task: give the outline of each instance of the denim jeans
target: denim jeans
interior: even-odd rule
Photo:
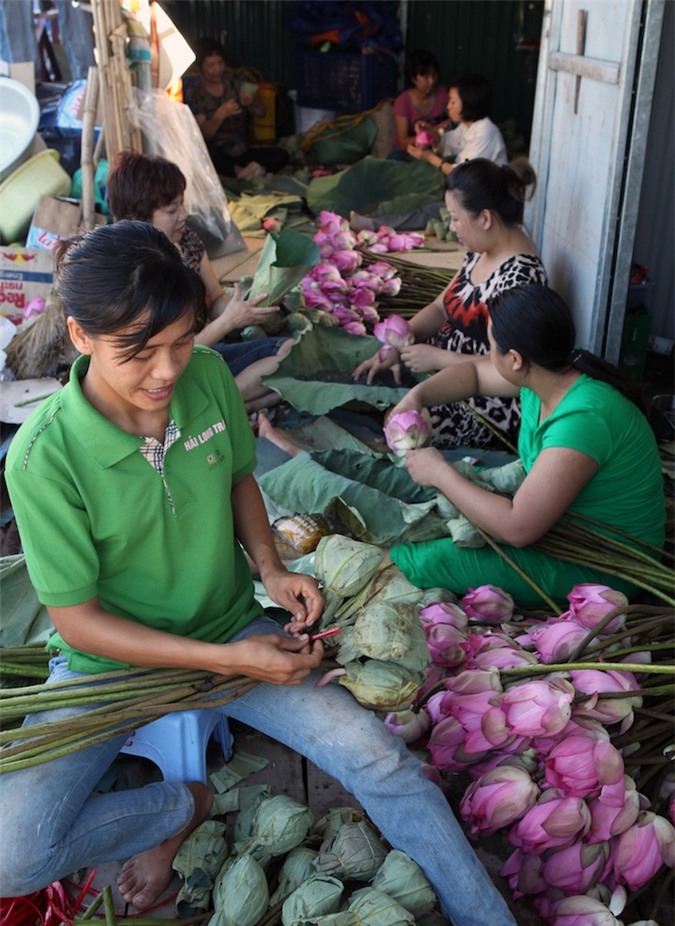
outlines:
[[[320,675],[318,671],[298,686],[274,686],[263,683],[221,709],[227,714],[298,751],[336,779],[355,796],[391,845],[415,859],[433,884],[445,914],[457,926],[516,926],[507,906],[474,853],[440,789],[423,776],[419,762],[400,739],[392,735],[376,715],[360,706],[349,692],[340,686],[314,687]],[[29,894],[80,868],[125,859],[177,834],[192,818],[194,799],[182,783],[158,782],[139,789],[95,795],[91,792],[120,749],[124,736],[27,769],[0,776],[0,824],[5,848],[0,865],[0,895],[7,897]],[[269,616],[256,619],[234,639],[258,633],[283,632]],[[51,682],[74,677],[61,658],[55,660]],[[32,723],[66,714],[63,710],[30,717]]]

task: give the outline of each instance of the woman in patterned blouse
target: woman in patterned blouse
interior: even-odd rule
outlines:
[[[487,303],[490,298],[517,285],[547,282],[545,269],[534,244],[522,225],[527,190],[535,184],[534,172],[527,161],[515,161],[502,167],[487,159],[475,159],[456,166],[447,179],[446,203],[451,216],[451,228],[468,250],[462,265],[448,287],[411,319],[410,325],[416,341],[399,353],[394,350],[388,351],[384,362],[376,354],[354,370],[356,379],[366,372],[369,383],[382,368],[393,367],[394,376],[400,381],[400,362],[416,373],[431,373],[489,351],[487,332],[488,314]],[[431,409],[435,446],[445,449],[460,446],[505,448],[493,431],[515,443],[520,417],[518,400],[480,397],[467,402],[436,406]],[[489,422],[489,428],[478,419],[472,409]]]

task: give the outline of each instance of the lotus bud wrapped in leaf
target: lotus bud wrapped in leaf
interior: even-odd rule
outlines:
[[[328,593],[343,598],[354,596],[363,588],[373,575],[380,564],[384,554],[382,549],[374,545],[356,541],[342,535],[334,534],[321,539],[315,551],[315,573]]]
[[[184,880],[188,880],[196,871],[203,872],[211,884],[222,867],[228,854],[228,848],[225,839],[226,825],[214,820],[207,820],[201,824],[185,839],[173,860],[172,867]]]
[[[410,913],[397,901],[388,895],[378,890],[369,887],[355,891],[350,898],[349,909],[358,915],[361,926],[414,926],[415,921],[414,916]]]
[[[343,883],[336,878],[327,875],[315,874],[296,888],[283,904],[281,917],[283,926],[303,926],[308,922],[315,922],[317,917],[338,912],[344,888]]]
[[[402,666],[377,660],[369,659],[364,662],[350,662],[345,665],[345,674],[337,679],[338,683],[348,688],[356,699],[365,707],[379,711],[395,710],[411,704],[424,680],[424,673],[414,673]]]
[[[384,861],[388,851],[385,845],[366,821],[343,824],[332,840],[325,840],[322,844],[314,864],[317,871],[322,874],[333,875],[342,879],[360,881],[370,881]]]
[[[322,834],[323,842],[332,840],[343,825],[347,823],[360,822],[365,819],[364,813],[351,806],[332,808],[317,824],[318,831]]]
[[[285,854],[302,843],[313,821],[313,815],[307,807],[293,800],[285,794],[264,798],[257,804],[253,818],[251,837],[244,845],[238,843],[235,847],[238,853],[253,852],[256,856],[261,849],[265,855],[274,857]]]
[[[274,906],[286,898],[315,872],[313,863],[318,855],[317,851],[305,846],[298,846],[290,851],[286,857],[278,874],[278,887],[270,899],[270,906]]]
[[[416,608],[408,604],[393,605],[386,602],[380,602],[366,608],[360,613],[349,636],[349,650],[356,650],[359,654],[385,661],[402,657],[408,652],[410,645],[410,636],[413,623],[416,619]],[[345,658],[341,646],[336,659],[342,664],[354,657]]]
[[[436,903],[437,899],[432,887],[419,865],[406,854],[397,850],[391,850],[387,856],[383,864],[373,879],[372,888],[387,894],[397,901],[410,913],[416,918],[430,911]]]
[[[213,893],[213,902],[216,915],[210,922],[208,926],[254,926],[269,906],[269,891],[266,877],[262,868],[256,860],[247,854],[235,859],[231,866],[226,864],[223,872],[217,877]]]

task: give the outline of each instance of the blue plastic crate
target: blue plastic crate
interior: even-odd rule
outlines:
[[[398,70],[396,58],[388,52],[352,53],[331,51],[324,53],[299,47],[296,52],[297,101],[300,106],[332,110],[336,112],[357,113],[371,108],[383,99],[396,96]]]

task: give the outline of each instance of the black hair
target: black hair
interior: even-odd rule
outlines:
[[[406,60],[405,74],[407,83],[411,84],[414,78],[418,75],[425,75],[433,74],[438,77],[439,71],[439,65],[435,56],[430,52],[422,49],[418,49],[410,54]]]
[[[225,63],[226,57],[224,47],[218,40],[211,38],[202,38],[198,41],[195,53],[196,57],[196,64],[200,71],[205,58],[217,55],[221,57]]]
[[[456,78],[450,82],[449,89],[456,89],[462,103],[462,121],[474,122],[487,117],[490,112],[492,101],[492,89],[486,78],[476,74],[468,74]]]
[[[638,388],[625,378],[614,365],[586,350],[575,347],[575,327],[571,311],[560,295],[544,284],[526,284],[504,291],[489,301],[488,306],[492,327],[492,335],[500,354],[516,349],[526,363],[533,363],[548,371],[563,372],[571,367],[593,378],[609,384],[638,406],[645,413],[644,403]]]
[[[140,351],[153,336],[189,313],[194,316],[195,324],[205,305],[205,287],[199,275],[184,264],[177,249],[162,231],[147,223],[136,221],[121,221],[112,225],[100,226],[90,232],[60,242],[56,250],[56,289],[67,311],[89,336],[113,335],[123,331],[116,340],[129,360]]]
[[[123,149],[116,157],[108,174],[107,181],[107,194],[109,206],[115,221],[123,219],[134,219],[150,222],[155,211],[169,205],[178,197],[184,194],[186,187],[186,179],[178,165],[160,156],[156,156]]]
[[[476,158],[456,165],[450,173],[446,182],[446,190],[459,196],[464,209],[476,217],[486,208],[496,215],[507,226],[514,226],[522,224],[525,200],[529,198],[527,189],[532,188],[531,196],[536,186],[536,176],[533,169],[527,160],[520,158],[512,161],[507,165],[501,166],[488,159]]]

